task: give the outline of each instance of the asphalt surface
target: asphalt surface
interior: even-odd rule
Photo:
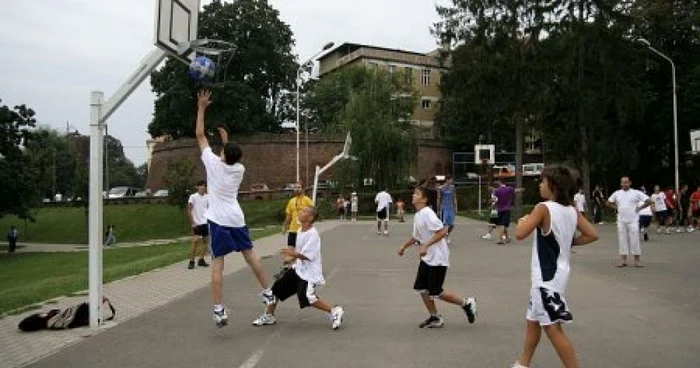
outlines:
[[[463,296],[474,296],[478,299],[479,314],[475,324],[469,324],[460,308],[443,303],[438,305],[446,320],[442,329],[420,329],[416,326],[428,315],[412,286],[419,257],[413,249],[402,258],[395,251],[410,234],[410,223],[393,223],[390,236],[378,236],[372,222],[346,223],[322,234],[324,269],[328,283],[318,292],[321,298],[343,306],[346,311],[343,327],[334,331],[324,313],[308,308],[300,311],[294,298],[278,306],[276,326],[253,327],[251,323],[263,309],[252,274],[247,268],[227,277],[224,284],[225,302],[229,309],[229,326],[220,329],[215,327],[211,317],[211,293],[209,288],[200,289],[170,304],[116,326],[35,363],[32,367],[309,367],[509,367],[519,354],[523,341],[525,324],[524,317],[529,288],[531,239],[502,246],[479,238],[485,225],[470,220],[460,219],[451,242],[451,264],[444,288]],[[700,233],[652,236],[652,241],[643,244],[645,268],[615,268],[617,243],[614,225],[598,226],[601,238],[597,243],[575,249],[571,279],[567,296],[575,321],[564,328],[573,342],[582,367],[700,367]],[[531,367],[561,367],[560,363],[544,333]],[[263,261],[269,275],[277,270],[280,258],[268,258]]]

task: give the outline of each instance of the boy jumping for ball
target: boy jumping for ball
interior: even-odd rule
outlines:
[[[399,257],[404,255],[405,249],[412,245],[420,246],[419,252],[421,259],[414,285],[414,290],[420,294],[424,304],[431,316],[419,325],[420,328],[433,328],[442,327],[444,323],[442,316],[438,313],[435,302],[436,299],[460,306],[467,316],[469,323],[474,323],[477,312],[477,304],[474,298],[464,299],[452,293],[443,290],[443,285],[449,265],[449,249],[445,240],[448,230],[443,224],[432,209],[427,206],[430,190],[424,187],[415,188],[412,198],[412,202],[416,209],[414,220],[412,237],[403,244],[398,250]]]
[[[319,213],[314,207],[306,207],[300,211],[298,219],[301,223],[301,228],[297,234],[296,248],[285,248],[280,251],[282,256],[295,259],[292,268],[287,270],[273,285],[271,290],[276,299],[282,301],[296,294],[301,309],[312,306],[328,314],[333,329],[340,327],[344,313],[343,307],[338,306],[332,307],[329,303],[319,298],[316,294],[317,287],[325,283],[322,270],[321,245],[320,235],[314,225]],[[276,303],[267,305],[265,312],[252,323],[256,326],[271,325],[277,323],[274,314],[276,308]]]
[[[245,221],[244,214],[237,200],[238,190],[243,179],[245,167],[239,162],[242,156],[241,148],[236,144],[228,141],[228,135],[224,128],[218,128],[224,146],[219,156],[215,155],[209,145],[204,130],[205,111],[211,102],[211,91],[199,91],[198,96],[198,110],[196,124],[196,137],[202,153],[201,158],[206,170],[208,189],[208,207],[205,213],[209,228],[212,259],[212,279],[214,310],[213,319],[218,327],[222,327],[228,324],[228,317],[222,302],[222,290],[224,262],[224,256],[231,252],[240,252],[252,270],[263,289],[261,295],[265,304],[275,304],[275,298],[268,286],[268,282],[259,259],[254,250]]]

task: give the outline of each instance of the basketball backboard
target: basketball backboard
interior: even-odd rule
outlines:
[[[198,22],[198,18],[200,6],[200,0],[156,0],[155,38],[154,42],[156,46],[167,52],[171,55],[185,61],[194,59],[195,55],[189,43],[197,39]]]
[[[489,144],[485,145],[477,144],[474,149],[475,154],[474,157],[474,164],[495,164],[495,145]]]

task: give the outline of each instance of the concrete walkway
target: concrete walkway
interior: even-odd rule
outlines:
[[[479,299],[480,313],[476,324],[469,325],[460,309],[442,304],[438,306],[446,318],[446,326],[439,330],[420,330],[417,325],[426,315],[424,308],[411,290],[418,256],[411,251],[403,259],[395,255],[396,248],[410,235],[411,223],[393,224],[390,236],[377,236],[373,222],[349,222],[327,221],[318,225],[323,234],[324,269],[328,284],[318,294],[323,298],[346,307],[347,317],[340,331],[332,331],[321,312],[298,309],[293,299],[279,306],[278,325],[256,328],[249,324],[262,311],[256,283],[240,257],[228,257],[224,287],[231,325],[221,330],[212,326],[209,273],[206,269],[186,270],[186,262],[105,285],[106,294],[111,297],[118,311],[117,321],[95,334],[89,329],[22,334],[15,329],[22,316],[0,319],[0,365],[14,367],[31,364],[36,367],[141,367],[212,366],[248,368],[259,367],[392,367],[509,367],[521,348],[524,330],[524,315],[529,287],[530,240],[503,246],[479,239],[485,224],[460,218],[450,247],[452,254],[446,289]],[[700,361],[700,288],[697,283],[700,276],[700,234],[652,235],[652,240],[644,245],[646,269],[613,268],[617,247],[614,225],[599,226],[601,240],[593,245],[574,250],[572,280],[567,296],[576,322],[567,327],[583,367],[627,368],[632,367],[696,367]],[[271,257],[285,242],[278,234],[255,242],[268,274],[275,272],[281,260]],[[557,367],[562,366],[544,335],[532,367]],[[85,297],[60,299],[60,307],[83,301]]]

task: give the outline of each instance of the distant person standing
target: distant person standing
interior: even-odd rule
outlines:
[[[114,225],[110,224],[106,232],[105,237],[104,245],[107,246],[111,246],[115,244],[117,240],[116,239],[116,234]]]
[[[648,241],[649,239],[648,229],[650,225],[653,218],[653,214],[650,206],[644,206],[645,201],[640,201],[637,207],[643,207],[639,212],[639,225],[644,241]]]
[[[587,218],[586,213],[586,200],[583,189],[581,188],[580,188],[573,198],[576,210],[576,211],[582,215]]]
[[[667,225],[668,217],[668,211],[667,207],[666,194],[660,190],[660,185],[654,185],[654,192],[651,196],[652,208],[656,216],[657,222],[658,222],[657,233],[661,233],[663,228],[665,228],[665,232],[669,235],[670,231]]]
[[[382,234],[387,235],[389,234],[388,229],[388,224],[390,212],[390,206],[392,202],[392,198],[386,189],[377,194],[375,198],[375,202],[377,205],[376,211],[377,215],[377,233],[378,235]],[[382,231],[382,227],[385,229]]]
[[[511,210],[516,191],[513,187],[507,185],[500,179],[495,182],[498,188],[494,191],[494,195],[497,199],[496,206],[498,214],[498,220],[497,233],[499,238],[497,244],[505,244],[510,242],[510,239],[508,235],[508,228],[510,224],[511,214]]]
[[[193,238],[192,243],[190,260],[187,268],[192,270],[195,266],[195,259],[197,251],[197,244],[201,243],[201,251],[197,265],[201,267],[210,267],[203,259],[207,251],[209,235],[209,228],[205,214],[208,208],[208,196],[206,192],[206,181],[199,181],[197,184],[197,192],[190,195],[188,201],[187,212],[191,223]]]
[[[10,253],[14,253],[15,251],[19,236],[19,232],[16,228],[15,226],[11,226],[8,232],[6,237],[8,242],[8,252]]]
[[[286,218],[283,227],[283,233],[287,235],[287,245],[288,249],[293,250],[296,246],[298,233],[301,228],[301,223],[299,219],[299,215],[305,208],[314,206],[312,200],[304,194],[304,191],[301,183],[295,183],[294,188],[294,196],[289,200],[285,209]],[[282,276],[286,268],[290,267],[294,261],[294,259],[290,257],[285,257],[283,268],[274,278],[277,278]],[[343,199],[339,198],[337,204]],[[339,210],[343,210],[341,206]]]
[[[634,256],[635,262],[635,267],[643,267],[641,260],[641,248],[639,236],[639,212],[644,208],[650,205],[652,202],[645,194],[635,189],[631,189],[631,182],[628,176],[621,177],[621,188],[612,194],[608,199],[607,205],[617,210],[617,223],[619,246],[619,252],[621,260],[616,267],[623,267],[627,266],[627,258],[630,253]],[[639,202],[645,202],[640,206]]]
[[[357,216],[359,205],[359,200],[356,192],[352,192],[350,200],[351,204],[351,215],[352,221],[357,221]]]
[[[400,198],[399,197],[396,204],[397,208],[397,215],[400,223],[401,222],[405,222],[404,216],[405,214],[405,202]]]
[[[451,175],[446,175],[446,179],[444,184],[438,188],[437,194],[438,198],[437,199],[440,216],[444,225],[448,227],[448,232],[446,238],[447,243],[450,243],[449,235],[450,235],[454,227],[455,214],[456,214],[458,206],[457,201],[456,190],[453,183],[453,179]]]
[[[691,232],[692,227],[690,221],[690,193],[688,189],[688,185],[685,184],[681,186],[679,195],[678,196],[679,199],[678,204],[678,222],[677,226],[679,230],[683,229],[689,232]]]
[[[339,218],[340,221],[344,220],[345,216],[345,200],[342,195],[337,198],[336,203],[336,208]]]
[[[603,224],[603,219],[605,203],[606,198],[600,186],[601,185],[596,185],[594,190],[592,194],[592,198],[594,206],[594,213],[593,211],[594,219],[594,223],[599,224]]]

